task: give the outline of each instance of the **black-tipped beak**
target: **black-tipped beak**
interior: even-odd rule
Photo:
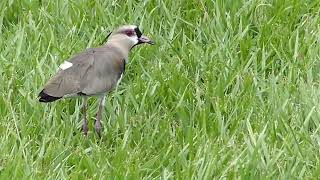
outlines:
[[[156,43],[147,37],[147,36],[142,35],[138,38],[138,42],[139,44],[146,43],[152,45],[153,45]]]

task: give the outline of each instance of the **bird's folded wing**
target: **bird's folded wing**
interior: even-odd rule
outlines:
[[[92,67],[94,59],[92,54],[88,53],[85,52],[77,55],[70,59],[71,60],[64,62],[61,66],[60,64],[60,69],[48,82],[45,86],[43,91],[47,94],[51,96],[58,97],[62,97],[66,95],[73,94],[75,94],[82,91],[81,90],[80,84],[81,80],[90,69]],[[65,68],[67,64],[69,67]]]
[[[65,66],[59,67],[61,68],[45,86],[43,91],[50,96],[59,97],[81,94],[84,95],[96,95],[104,93],[110,90],[114,87],[122,72],[123,66],[122,68],[123,59],[122,55],[116,51],[112,51],[108,48],[100,48],[95,49],[90,49],[85,52],[75,56],[68,61],[69,63],[61,64]]]

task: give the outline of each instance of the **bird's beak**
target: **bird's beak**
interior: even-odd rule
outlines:
[[[138,38],[139,43],[138,41],[139,44],[146,43],[152,45],[154,45],[156,43],[147,37],[148,36],[141,35],[140,38]]]

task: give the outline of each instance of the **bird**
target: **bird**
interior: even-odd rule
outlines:
[[[58,71],[44,86],[38,96],[40,102],[47,103],[55,101],[60,99],[72,97],[82,97],[83,99],[82,111],[83,115],[82,131],[86,137],[88,133],[87,102],[89,97],[98,97],[99,101],[99,105],[94,125],[95,131],[101,138],[102,127],[101,120],[104,107],[106,94],[114,89],[118,84],[125,70],[125,67],[128,62],[129,51],[134,47],[141,44],[146,44],[155,45],[154,41],[142,34],[138,26],[134,25],[124,25],[119,27],[108,35],[107,40],[104,44],[98,47],[89,48],[73,56],[61,64]]]

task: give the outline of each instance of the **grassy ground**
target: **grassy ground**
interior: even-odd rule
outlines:
[[[0,5],[0,152],[0,179],[65,179],[134,178],[191,179],[233,178],[254,179],[296,179],[315,178],[320,176],[320,92],[319,77],[320,33],[319,0],[215,0],[180,0],[172,1],[150,0],[125,2],[120,0],[106,1],[102,0],[88,1],[41,0],[37,1],[1,0]],[[117,90],[109,94],[103,124],[105,128],[101,141],[92,131],[97,104],[95,99],[90,100],[90,131],[87,139],[81,135],[81,100],[69,99],[50,104],[39,104],[36,97],[42,86],[57,69],[58,65],[71,55],[88,47],[98,46],[109,31],[123,24],[137,24],[157,42],[157,46],[142,46],[135,48],[131,54],[124,78]]]

